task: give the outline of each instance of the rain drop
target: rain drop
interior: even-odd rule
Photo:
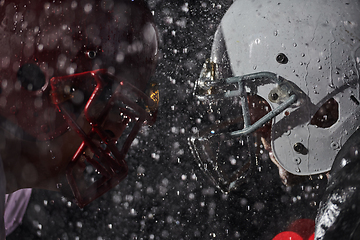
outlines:
[[[92,4],[89,3],[84,6],[84,10],[86,13],[90,13],[92,10]]]

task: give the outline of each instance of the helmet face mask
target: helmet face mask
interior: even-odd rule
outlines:
[[[123,0],[109,5],[102,2],[85,1],[81,2],[67,1],[48,3],[36,2],[26,5],[22,0],[9,2],[5,1],[1,14],[3,18],[0,30],[1,38],[4,47],[0,52],[2,59],[2,69],[0,105],[0,114],[2,118],[2,127],[7,131],[15,128],[20,141],[34,142],[36,146],[48,142],[49,146],[70,133],[75,137],[70,143],[62,142],[62,146],[52,146],[66,151],[66,145],[78,145],[66,154],[56,158],[63,159],[58,165],[54,164],[55,171],[66,176],[67,180],[57,177],[63,191],[69,196],[68,183],[79,207],[84,206],[118,184],[127,174],[126,154],[143,123],[150,124],[155,123],[158,101],[158,91],[155,84],[148,82],[155,69],[158,40],[151,13],[144,2]],[[62,154],[59,149],[48,150]],[[65,158],[69,153],[71,158]],[[45,166],[47,160],[42,160]]]
[[[359,125],[359,76],[358,72],[359,46],[358,39],[353,36],[360,36],[357,26],[360,22],[357,12],[360,7],[358,2],[332,1],[305,1],[295,4],[290,1],[271,2],[239,0],[234,2],[223,18],[215,34],[210,59],[206,64],[195,85],[194,93],[199,103],[207,105],[210,110],[213,99],[233,98],[221,112],[222,116],[217,118],[229,122],[243,118],[243,128],[239,123],[239,129],[227,131],[226,136],[234,136],[233,141],[240,136],[258,135],[252,138],[252,145],[256,146],[260,144],[258,130],[265,124],[270,125],[265,136],[271,146],[270,150],[281,167],[291,174],[305,176],[328,172],[340,149]],[[195,139],[205,139],[200,133],[209,127],[204,125],[202,119],[197,121],[198,133],[191,137],[189,142],[196,159],[200,156],[194,148]],[[266,103],[262,105],[270,110],[260,113],[252,105],[251,96],[256,96]],[[212,122],[212,129],[216,129],[225,121]],[[209,161],[210,154],[203,154],[201,162]],[[231,153],[236,158],[244,154],[240,151]],[[225,172],[214,167],[214,173],[220,175]],[[243,181],[244,176],[239,175],[234,183]],[[238,115],[233,115],[234,108],[240,108]],[[255,121],[250,119],[255,115],[262,115]],[[222,154],[227,155],[226,147]],[[257,154],[253,152],[252,159]],[[229,156],[224,156],[225,162]],[[255,163],[257,159],[249,160]],[[243,100],[236,100],[237,96]],[[239,149],[244,145],[239,144]]]
[[[157,100],[150,97],[127,82],[109,75],[106,70],[102,69],[73,75],[51,79],[52,94],[53,101],[63,115],[66,121],[73,131],[77,132],[83,142],[74,155],[66,170],[66,174],[68,182],[79,206],[82,207],[86,205],[94,199],[106,192],[118,184],[127,174],[127,164],[124,159],[131,144],[144,122],[153,124],[156,118]],[[84,108],[84,116],[91,130],[87,132],[80,126],[77,123],[72,102],[78,93],[75,85],[88,84],[92,77],[94,80],[93,86],[97,86],[91,92],[89,99]],[[122,146],[115,146],[119,139],[113,139],[112,135],[105,131],[103,127],[110,124],[114,125],[118,131],[116,135],[121,136],[122,142]],[[86,181],[84,176],[86,172],[96,172],[95,177]],[[82,90],[87,89],[82,86]]]
[[[205,73],[196,81],[195,92],[196,97],[200,99],[199,105],[206,105],[210,107],[202,111],[201,128],[196,136],[189,138],[190,147],[201,168],[209,175],[212,180],[219,188],[225,192],[235,189],[250,176],[251,176],[259,165],[258,160],[261,138],[269,139],[269,134],[274,117],[278,116],[282,111],[292,105],[302,94],[298,91],[287,81],[281,77],[269,72],[262,72],[238,77],[231,77],[224,79],[215,79],[207,78]],[[263,94],[267,90],[267,95],[272,103],[272,108],[267,101],[258,95],[260,90]]]

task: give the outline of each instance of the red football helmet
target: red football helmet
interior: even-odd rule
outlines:
[[[14,132],[23,139],[34,141],[50,141],[69,131],[76,131],[82,142],[66,169],[67,180],[78,205],[82,207],[117,185],[127,174],[128,169],[124,158],[131,144],[143,123],[153,124],[156,118],[158,99],[158,91],[155,84],[148,81],[155,70],[158,42],[158,38],[151,13],[144,2],[139,0],[121,0],[117,1],[103,0],[91,0],[77,1],[67,0],[46,2],[40,1],[6,0],[0,3],[0,72],[0,112],[3,128]],[[123,146],[116,146],[117,141],[113,140],[114,133],[104,130],[104,122],[115,124],[122,137],[117,142]],[[84,129],[76,121],[81,114],[87,122],[88,129]],[[96,172],[95,176],[87,176],[86,172]],[[62,186],[65,192],[66,186]]]

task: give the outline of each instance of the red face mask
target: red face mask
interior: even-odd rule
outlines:
[[[70,131],[75,131],[81,143],[71,160],[67,158],[66,179],[59,190],[67,189],[67,181],[78,205],[83,207],[119,183],[127,174],[126,154],[137,133],[143,124],[153,124],[156,118],[158,99],[158,89],[149,80],[154,71],[156,63],[158,37],[154,27],[152,14],[143,1],[117,1],[113,6],[95,4],[86,9],[69,1],[46,3],[37,2],[27,5],[23,0],[15,0],[10,3],[6,3],[0,10],[2,25],[0,32],[3,37],[0,41],[3,47],[0,54],[3,58],[0,81],[1,92],[0,97],[0,114],[3,120],[2,126],[15,133],[20,139],[30,141],[51,141]],[[82,117],[86,129],[76,121]],[[112,126],[113,132],[105,131],[108,125]]]

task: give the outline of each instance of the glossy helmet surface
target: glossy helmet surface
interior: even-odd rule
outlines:
[[[323,173],[329,171],[340,149],[360,125],[359,67],[360,57],[360,1],[327,0],[283,1],[237,0],[231,6],[221,21],[214,38],[210,60],[206,62],[195,87],[195,95],[198,100],[197,105],[209,109],[198,122],[197,127],[200,131],[189,139],[192,151],[201,166],[224,191],[229,191],[245,179],[252,166],[256,166],[255,153],[259,143],[254,140],[260,133],[271,142],[271,149],[278,163],[287,171],[296,175],[309,175]],[[264,130],[269,131],[268,136],[264,136]]]
[[[103,1],[86,0],[82,1],[67,0],[46,2],[40,1],[5,0],[0,2],[0,39],[1,77],[0,112],[3,128],[17,132],[21,138],[31,141],[52,141],[68,131],[76,131],[82,142],[66,169],[67,180],[79,206],[84,206],[116,185],[127,175],[127,165],[124,158],[139,129],[144,122],[151,124],[155,122],[158,102],[158,93],[149,79],[155,68],[158,43],[157,35],[151,13],[144,2],[139,0]],[[104,130],[103,125],[114,111],[117,112],[117,119],[112,120],[122,134],[119,149],[109,133]],[[86,131],[75,121],[82,113],[91,129]],[[97,172],[96,177],[85,181],[84,172],[90,167]],[[92,154],[85,154],[86,150]]]

